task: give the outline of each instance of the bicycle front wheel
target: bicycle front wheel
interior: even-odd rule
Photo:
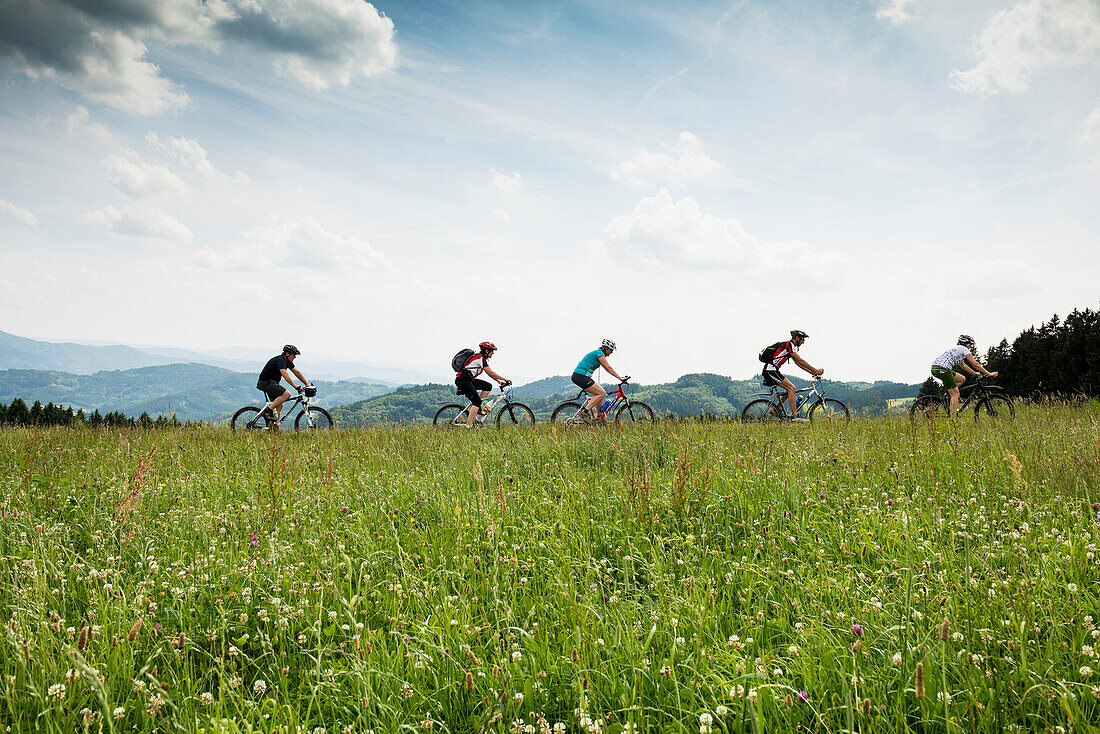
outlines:
[[[776,421],[780,420],[780,416],[776,412],[774,404],[770,400],[761,398],[750,402],[746,405],[741,414],[741,420],[747,422],[755,422]]]
[[[988,395],[979,402],[975,408],[975,419],[985,418],[995,420],[1009,420],[1014,418],[1014,407],[1011,401],[1007,397],[1000,395]]]
[[[620,408],[616,414],[615,421],[620,424],[626,422],[653,422],[654,418],[654,414],[651,408],[647,404],[635,401],[631,401]]]
[[[827,398],[815,403],[810,409],[808,416],[811,422],[816,422],[827,423],[834,422],[838,423],[842,422],[847,423],[850,419],[850,413],[848,407],[840,401],[835,399]]]
[[[246,431],[257,430],[267,430],[267,424],[265,420],[258,417],[262,409],[252,406],[247,406],[238,410],[232,417],[230,423],[230,427],[232,431],[242,430]]]
[[[433,419],[433,425],[445,428],[451,428],[460,427],[466,422],[467,414],[463,406],[456,404],[447,404],[440,408],[435,415]]]
[[[578,424],[584,422],[579,413],[581,409],[581,405],[576,402],[566,402],[557,406],[554,410],[551,416],[551,423]]]
[[[334,428],[334,421],[331,416],[325,409],[318,407],[311,407],[300,412],[295,421],[295,430],[325,430]]]
[[[910,417],[914,419],[921,416],[929,418],[933,417],[938,413],[947,409],[947,405],[938,395],[925,395],[917,398],[912,405],[910,409]]]
[[[508,427],[527,427],[535,425],[536,420],[532,410],[527,406],[521,403],[515,402],[509,402],[497,413],[496,420],[497,426],[501,428]]]

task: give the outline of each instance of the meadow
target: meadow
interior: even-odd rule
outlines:
[[[422,427],[383,427],[308,435],[238,435],[211,427],[175,430],[9,429],[0,431],[0,684],[0,723],[12,732],[572,732],[1057,732],[1100,729],[1100,558],[1100,404],[1081,406],[1023,406],[1012,423],[859,418],[847,426],[672,422],[595,430],[541,426],[529,431],[445,432]]]

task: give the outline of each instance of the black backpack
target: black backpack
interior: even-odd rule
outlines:
[[[760,362],[765,364],[770,363],[775,354],[786,342],[778,342],[766,347],[760,352],[758,357]]]
[[[475,351],[469,348],[465,348],[456,353],[452,359],[451,366],[456,373],[461,371],[469,360],[474,356]]]

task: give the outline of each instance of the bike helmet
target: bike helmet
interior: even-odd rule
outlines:
[[[804,339],[808,338],[808,334],[806,332],[799,330],[791,330],[790,334],[792,338],[800,338]]]
[[[601,343],[601,348],[607,348],[613,351],[617,348],[616,344],[613,340],[604,338]]]
[[[965,334],[961,334],[958,338],[957,344],[964,346],[971,347],[975,346],[975,340],[970,336]]]
[[[283,346],[282,351],[285,354],[300,355],[301,353],[299,349],[295,346],[291,344],[287,344]]]
[[[484,353],[488,351],[496,351],[497,349],[496,345],[488,341],[484,341],[479,344],[480,352]]]

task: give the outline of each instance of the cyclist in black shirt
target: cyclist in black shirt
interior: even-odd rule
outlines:
[[[281,407],[291,396],[290,392],[282,386],[280,380],[284,379],[299,392],[312,385],[293,364],[295,359],[300,353],[297,347],[291,344],[287,344],[283,348],[282,353],[268,360],[258,378],[257,389],[261,390],[268,398],[270,402],[265,405],[261,415],[265,418],[275,421],[279,420]],[[291,372],[300,379],[303,385],[296,385],[291,376]]]

